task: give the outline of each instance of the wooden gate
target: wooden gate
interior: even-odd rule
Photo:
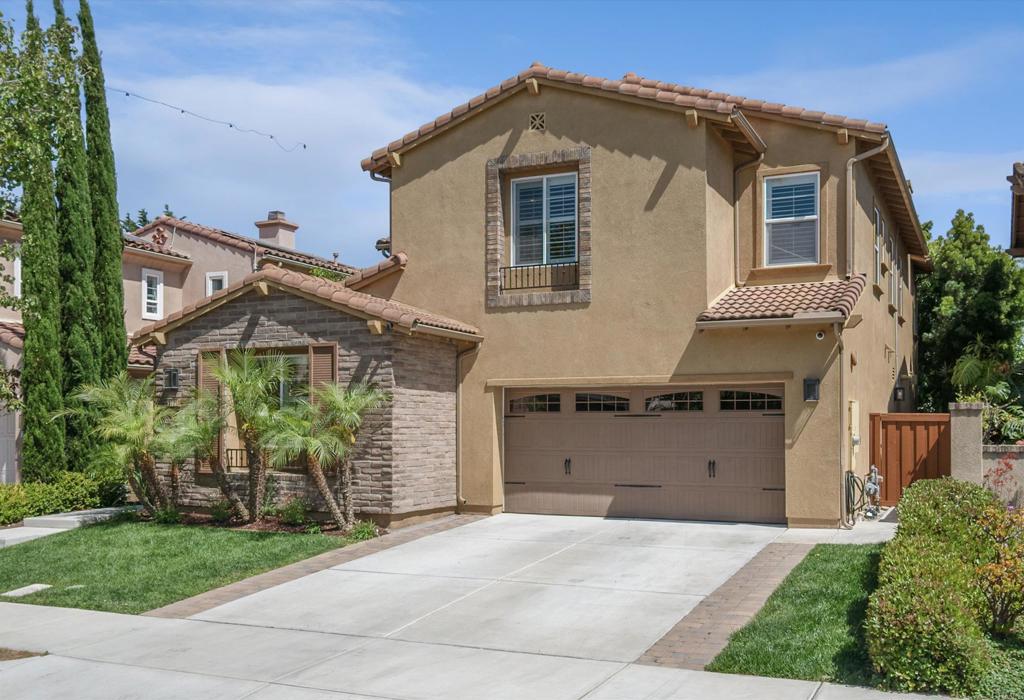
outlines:
[[[918,479],[937,478],[950,475],[950,425],[948,413],[902,413],[880,414],[871,414],[870,439],[870,462],[877,466],[883,478],[881,493],[881,504],[887,506],[896,505],[906,487]]]

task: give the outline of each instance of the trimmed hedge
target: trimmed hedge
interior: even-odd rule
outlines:
[[[991,546],[979,524],[980,514],[996,500],[986,489],[969,483],[943,479],[919,481],[906,490],[899,506],[900,523],[897,535],[884,549],[879,566],[879,586],[870,599],[865,627],[868,650],[876,671],[883,674],[889,687],[907,691],[942,691],[966,695],[974,691],[992,667],[990,648],[983,629],[986,606],[976,580],[978,566],[991,556]]]
[[[44,483],[36,482],[0,485],[0,526],[19,522],[28,517],[100,507],[100,484],[80,472],[59,472],[51,482]]]

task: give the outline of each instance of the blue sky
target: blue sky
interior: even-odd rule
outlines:
[[[373,241],[387,232],[386,186],[371,182],[358,165],[369,152],[539,60],[554,67],[617,78],[626,72],[887,122],[914,190],[918,212],[944,232],[956,207],[973,211],[999,245],[1008,244],[1009,200],[1007,177],[1013,160],[1024,160],[1024,14],[1019,3],[948,2],[680,3],[504,3],[276,1],[92,0],[109,84],[277,135],[283,142],[305,142],[309,148],[288,154],[264,139],[238,133],[141,102],[110,94],[122,210],[144,207],[156,212],[165,203],[192,220],[248,234],[268,209],[282,209],[299,224],[299,247],[362,265],[376,262]],[[21,26],[23,3],[0,0],[0,8]]]

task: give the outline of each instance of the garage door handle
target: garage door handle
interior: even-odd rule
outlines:
[[[717,462],[715,459],[711,460],[711,474],[712,478],[717,478]]]
[[[564,469],[564,475],[571,475],[571,458],[566,458],[563,465]]]
[[[712,478],[712,460],[708,460],[707,465],[708,478]]]

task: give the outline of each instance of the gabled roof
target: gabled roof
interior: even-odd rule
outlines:
[[[24,342],[24,327],[21,323],[13,321],[0,321],[0,344],[6,345],[18,349],[23,348]]]
[[[698,322],[731,322],[745,320],[799,320],[803,318],[821,320],[823,316],[834,316],[838,320],[845,320],[849,317],[866,284],[866,274],[856,274],[848,280],[844,279],[804,283],[751,286],[732,289],[698,316]]]
[[[404,270],[408,261],[408,257],[403,251],[390,256],[380,263],[360,270],[344,280],[345,286],[358,290],[363,288],[376,281],[397,272]]]
[[[176,251],[169,247],[159,245],[152,241],[141,238],[131,234],[122,234],[125,248],[183,259],[183,261],[191,259],[189,255]]]
[[[271,288],[280,289],[324,304],[361,318],[381,320],[411,332],[420,332],[477,342],[483,338],[474,326],[396,301],[377,297],[351,289],[343,283],[268,264],[243,279],[218,292],[167,316],[162,320],[139,329],[133,336],[132,344],[142,346],[154,342],[157,337],[244,294]]]
[[[433,120],[382,148],[376,150],[361,163],[363,170],[379,172],[391,169],[387,154],[404,152],[455,121],[481,110],[517,91],[527,88],[531,80],[556,84],[565,84],[597,93],[613,94],[727,116],[739,112],[749,112],[794,119],[808,123],[881,135],[888,131],[885,124],[776,103],[733,95],[722,92],[648,79],[631,72],[616,80],[551,68],[536,62],[527,69]]]
[[[314,255],[290,249],[261,240],[167,216],[161,216],[132,233],[137,237],[142,237],[158,230],[167,232],[178,231],[194,234],[237,249],[252,252],[255,245],[259,258],[275,258],[308,266],[321,268],[348,275],[357,271],[354,267]]]
[[[156,354],[156,350],[155,346],[151,345],[142,346],[130,345],[129,350],[128,367],[138,369],[151,369],[155,366]]]
[[[1010,254],[1019,257],[1024,257],[1024,162],[1014,163],[1011,175],[1006,178],[1011,184],[1011,243]]]

